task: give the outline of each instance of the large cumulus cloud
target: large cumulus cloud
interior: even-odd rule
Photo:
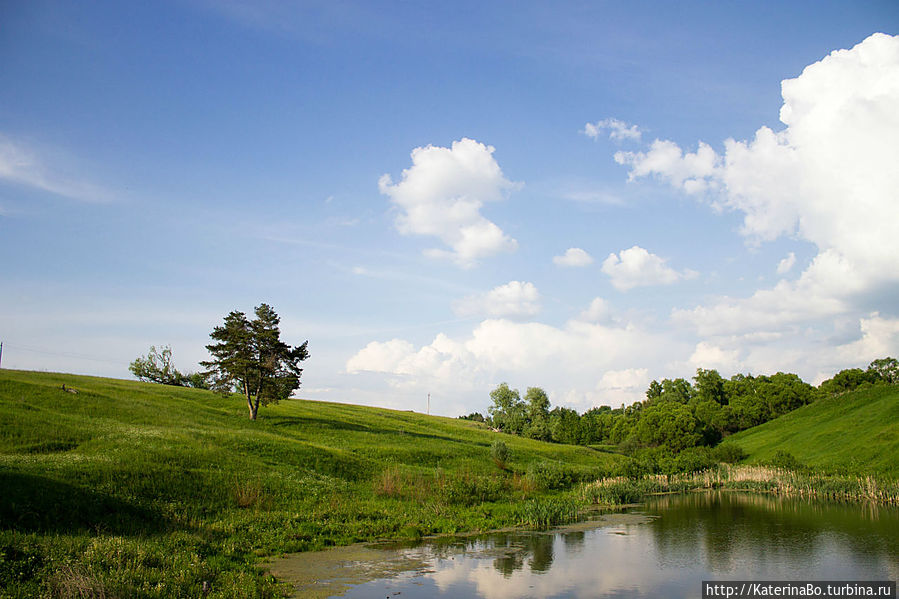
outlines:
[[[397,228],[402,234],[432,236],[438,238],[451,249],[432,248],[426,251],[429,256],[450,258],[462,267],[472,267],[479,259],[501,252],[515,251],[518,242],[506,234],[494,223],[483,216],[480,211],[485,203],[503,200],[508,192],[520,186],[506,179],[493,156],[495,148],[467,138],[452,143],[450,148],[434,146],[418,147],[411,152],[412,166],[403,171],[401,180],[395,184],[389,174],[382,175],[378,188],[401,210],[395,222]]]
[[[876,33],[849,50],[839,50],[805,68],[798,77],[782,81],[781,131],[762,126],[750,141],[725,140],[723,155],[701,142],[695,152],[685,151],[672,141],[656,140],[646,152],[618,152],[615,160],[630,167],[630,178],[654,176],[688,193],[700,195],[720,207],[744,213],[742,232],[752,244],[790,235],[815,245],[818,253],[796,280],[788,280],[744,298],[720,298],[710,304],[673,312],[676,319],[693,324],[701,334],[730,334],[740,331],[773,330],[867,309],[879,299],[899,293],[899,269],[894,268],[899,250],[899,84],[899,38]]]

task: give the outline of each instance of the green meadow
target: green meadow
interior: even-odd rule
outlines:
[[[822,471],[861,475],[873,475],[895,479],[899,478],[899,388],[895,385],[873,385],[833,397],[823,398],[766,423],[733,435],[729,439],[744,449],[749,455],[747,463],[769,463],[780,451],[793,455],[800,464]]]
[[[726,489],[845,502],[868,502],[899,505],[899,386],[883,384],[869,384],[856,390],[820,399],[765,423],[725,438],[727,445],[739,447],[744,454],[738,465],[719,464],[692,470],[688,468],[673,474],[654,471],[634,476],[611,476],[583,485],[584,498],[587,502],[604,505],[619,505],[643,500],[647,495],[711,489]]]
[[[0,597],[281,597],[281,587],[259,565],[272,556],[378,539],[417,539],[423,536],[516,527],[543,528],[574,519],[587,503],[611,505],[638,500],[647,494],[706,488],[730,488],[844,500],[870,500],[894,504],[899,494],[899,388],[880,384],[818,401],[727,439],[747,452],[743,465],[675,475],[638,473],[639,460],[598,448],[547,443],[494,432],[477,422],[344,404],[291,400],[263,408],[257,421],[247,419],[245,399],[189,388],[62,374],[0,370]],[[782,470],[785,455],[797,470]]]
[[[571,511],[575,484],[602,476],[626,458],[588,448],[545,443],[493,432],[478,423],[421,414],[294,399],[261,409],[259,421],[249,421],[243,398],[224,398],[209,391],[76,375],[0,370],[0,575],[0,597],[280,597],[279,585],[256,566],[267,556],[383,538],[406,538],[525,525],[548,526]],[[491,457],[491,445],[500,438],[511,452],[502,468]]]

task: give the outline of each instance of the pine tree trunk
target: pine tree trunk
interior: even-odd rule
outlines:
[[[244,380],[244,390],[248,405],[250,419],[255,421],[257,417],[258,407],[258,395],[255,404],[254,403],[251,395],[250,394],[249,384]]]

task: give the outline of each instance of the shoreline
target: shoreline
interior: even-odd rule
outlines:
[[[543,535],[560,534],[631,524],[643,524],[652,521],[654,517],[643,514],[629,514],[619,512],[641,504],[614,507],[614,512],[600,515],[598,519],[590,519],[556,527],[543,531],[514,527],[508,527],[492,530],[452,534],[430,535],[415,541],[406,541],[394,539],[371,541],[313,551],[285,554],[276,559],[263,562],[256,566],[278,579],[280,584],[289,586],[292,590],[291,597],[302,597],[312,599],[322,599],[342,594],[347,588],[373,580],[395,576],[408,572],[428,572],[429,562],[423,551],[415,552],[439,540],[472,539],[499,534]],[[504,548],[496,552],[504,555],[511,550]]]

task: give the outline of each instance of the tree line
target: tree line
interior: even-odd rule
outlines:
[[[773,375],[736,374],[729,379],[723,378],[716,370],[698,369],[691,381],[684,378],[653,380],[646,391],[644,400],[614,409],[609,406],[595,407],[581,414],[572,409],[559,406],[551,409],[548,396],[540,387],[528,388],[522,400],[519,392],[503,382],[490,393],[491,404],[486,417],[477,412],[460,418],[484,422],[499,431],[557,443],[588,445],[613,445],[629,453],[646,448],[660,448],[675,453],[694,447],[715,446],[726,436],[761,424],[824,397],[839,395],[866,385],[899,384],[899,360],[888,357],[873,361],[866,369],[845,369],[815,387],[803,381],[798,375],[779,372]]]

